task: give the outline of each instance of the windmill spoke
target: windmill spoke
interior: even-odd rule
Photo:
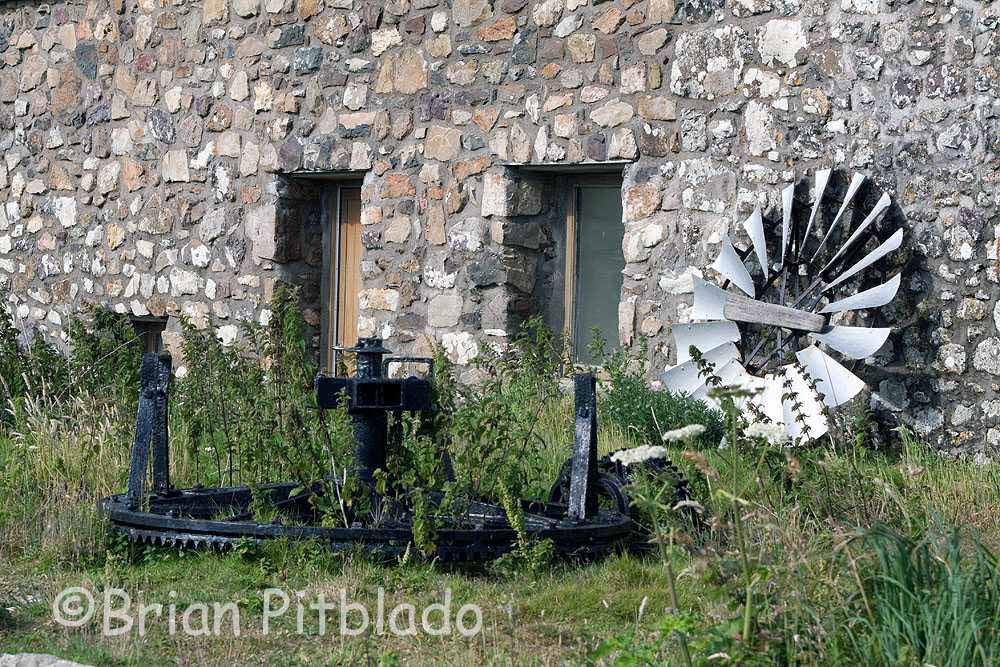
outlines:
[[[785,305],[785,298],[787,283],[787,268],[783,268],[781,275],[781,286],[779,292],[779,305]],[[782,345],[782,331],[779,329],[777,333],[777,343],[779,347]]]
[[[825,291],[839,284],[858,273],[900,247],[902,242],[903,233],[903,229],[898,229],[892,236],[858,262],[845,271],[837,278],[828,284],[824,289]]]
[[[780,346],[776,346],[768,355],[764,357],[760,364],[753,365],[749,359],[747,362],[747,367],[751,372],[756,373],[763,371],[767,367],[769,362],[783,352],[789,345],[792,341],[801,339],[803,335],[793,332]]]
[[[874,230],[870,233],[866,234],[880,214],[887,210],[891,202],[887,194],[883,194],[873,211],[868,215],[859,227],[851,236],[848,240],[820,272],[821,274],[825,274],[836,262],[850,250],[853,250],[857,243],[859,247],[863,247]],[[859,244],[858,241],[863,239],[865,241]]]
[[[781,260],[782,270],[786,266],[785,262],[792,231],[792,219],[794,200],[794,194],[795,186],[794,182],[782,190],[782,228],[781,253]]]

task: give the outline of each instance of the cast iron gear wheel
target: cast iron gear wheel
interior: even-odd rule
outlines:
[[[599,460],[597,484],[599,503],[610,505],[609,509],[614,509],[638,521],[639,517],[632,506],[627,487],[632,480],[632,474],[628,467],[612,460],[613,453]],[[674,485],[673,505],[694,501],[689,482],[682,472],[668,457],[658,457],[645,461],[639,468],[652,471],[659,475],[669,476]],[[571,457],[563,465],[555,483],[551,487],[548,498],[551,503],[565,504],[569,501],[572,464]],[[694,507],[686,505],[679,510],[697,529],[701,524],[701,517]]]

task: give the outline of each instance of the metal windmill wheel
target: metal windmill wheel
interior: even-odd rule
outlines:
[[[853,399],[866,384],[834,357],[859,361],[877,352],[886,341],[892,329],[838,324],[849,312],[880,308],[894,300],[900,286],[900,273],[865,290],[857,287],[877,274],[872,266],[902,247],[903,229],[883,238],[878,235],[876,222],[891,206],[891,198],[883,192],[872,208],[865,207],[858,196],[866,177],[855,173],[839,204],[829,188],[832,169],[816,171],[812,205],[797,201],[795,183],[782,190],[782,223],[768,226],[776,232],[769,239],[759,206],[742,224],[753,246],[740,254],[726,233],[722,239],[719,254],[712,267],[724,280],[720,287],[695,278],[691,323],[673,326],[678,361],[662,375],[663,385],[670,391],[687,394],[711,404],[710,384],[689,351],[694,347],[725,385],[743,389],[748,396],[738,399],[739,408],[753,413],[757,419],[782,424],[793,441],[809,441],[828,432],[827,408],[835,408]],[[823,220],[830,219],[823,232]]]

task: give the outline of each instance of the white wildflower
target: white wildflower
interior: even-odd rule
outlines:
[[[664,442],[682,441],[696,438],[703,434],[706,430],[705,426],[698,424],[693,424],[669,431],[663,434],[662,438]]]
[[[661,446],[644,445],[631,449],[621,450],[612,454],[611,460],[620,464],[626,467],[652,459],[665,457],[667,454],[667,450]]]
[[[790,438],[783,425],[774,423],[753,422],[745,430],[745,436],[760,438],[773,445],[783,444]]]

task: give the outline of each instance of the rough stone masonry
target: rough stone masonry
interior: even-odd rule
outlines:
[[[625,279],[619,309],[621,344],[648,347],[653,373],[671,360],[670,325],[687,318],[693,274],[703,274],[724,229],[742,220],[755,205],[776,206],[782,184],[827,166],[865,172],[894,197],[906,218],[908,261],[902,294],[883,317],[898,330],[865,373],[881,404],[949,453],[967,453],[985,459],[1000,451],[1000,314],[997,241],[1000,227],[1000,3],[995,1],[795,0],[126,0],[45,3],[15,0],[0,7],[0,279],[18,322],[58,341],[69,318],[89,302],[134,315],[170,315],[166,344],[175,345],[180,315],[235,341],[240,320],[266,321],[268,300],[278,282],[303,285],[308,321],[319,325],[322,218],[315,182],[296,178],[302,172],[354,170],[364,177],[362,333],[382,335],[397,352],[425,352],[427,334],[441,342],[456,362],[467,365],[485,345],[502,346],[519,319],[542,310],[558,291],[559,175],[537,174],[511,165],[624,162]]]

